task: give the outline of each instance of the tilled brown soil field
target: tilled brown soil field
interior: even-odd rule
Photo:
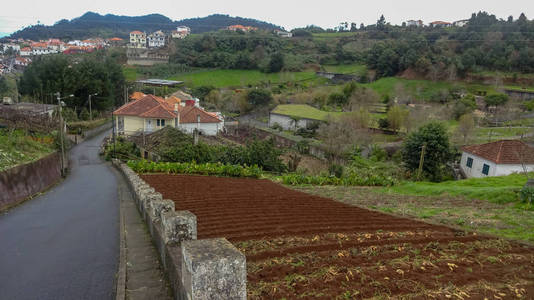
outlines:
[[[445,299],[534,299],[534,249],[518,243],[487,237],[372,211],[288,189],[267,180],[242,179],[196,176],[156,174],[141,176],[166,198],[176,201],[176,210],[189,210],[197,216],[199,239],[225,237],[247,256],[248,288],[249,299],[350,299],[373,298]]]

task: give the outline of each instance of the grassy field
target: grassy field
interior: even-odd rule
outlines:
[[[345,65],[323,65],[324,69],[328,72],[347,74],[359,74],[364,73],[367,69],[368,68],[364,65],[358,64],[349,64]]]
[[[395,193],[408,195],[431,196],[449,195],[452,196],[463,196],[469,199],[483,199],[491,202],[500,204],[513,202],[518,200],[517,193],[526,182],[526,177],[522,174],[514,174],[509,176],[478,178],[474,178],[456,181],[447,181],[439,183],[423,182],[408,182],[401,185],[389,188],[384,192],[391,193]]]
[[[478,72],[473,72],[469,74],[481,76],[496,77],[512,77],[517,76],[517,78],[534,78],[534,74],[532,73],[517,73],[511,72],[491,71],[482,71]]]
[[[514,239],[534,243],[534,212],[532,208],[526,209],[525,204],[520,204],[518,199],[517,192],[527,180],[523,175],[513,175],[505,177],[497,177],[438,183],[421,182],[417,183],[405,183],[398,186],[389,188],[314,186],[302,186],[295,189],[332,198],[346,203],[384,212],[399,215],[420,219],[433,223],[458,227],[466,230],[492,234],[501,237]]]
[[[287,104],[283,105],[279,105],[271,112],[279,114],[293,116],[299,118],[303,118],[326,121],[329,116],[334,118],[339,116],[343,114],[342,112],[329,112],[323,111],[308,105],[302,104]]]
[[[42,137],[38,138],[29,136],[22,130],[18,130],[10,131],[6,129],[0,129],[0,172],[18,165],[34,161],[55,151],[52,137]]]
[[[523,127],[496,127],[492,128],[486,127],[480,127],[476,128],[474,137],[473,139],[475,143],[483,143],[490,142],[503,139],[515,139],[519,138],[523,134],[525,134],[533,131],[533,128]]]
[[[464,89],[471,93],[475,93],[478,91],[495,92],[494,88],[488,85],[475,84],[471,84],[460,82],[432,81],[428,80],[411,80],[394,77],[386,77],[388,78],[383,78],[368,84],[363,85],[369,87],[382,96],[387,95],[394,96],[396,91],[396,87],[401,85],[404,87],[405,91],[419,99],[431,100],[436,93],[444,89],[450,89],[456,86]]]
[[[129,81],[133,81],[137,80],[138,75],[135,67],[133,66],[123,66],[122,70],[126,80]]]
[[[249,85],[256,85],[262,83],[268,83],[272,84],[281,83],[292,81],[313,80],[317,79],[315,73],[310,71],[300,72],[263,73],[257,70],[205,70],[207,71],[202,71],[180,74],[173,76],[167,79],[184,81],[186,85],[190,87],[207,86],[213,86],[217,88],[240,87],[245,87]]]

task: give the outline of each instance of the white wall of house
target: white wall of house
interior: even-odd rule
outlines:
[[[269,118],[269,124],[268,122],[269,127],[273,127],[275,124],[279,124],[284,130],[293,130],[295,129],[295,125],[293,119],[292,119],[288,116],[281,115],[273,113],[270,113]],[[297,128],[305,128],[309,125],[307,124],[313,122],[314,121],[307,119],[301,119],[297,121]]]
[[[217,133],[223,129],[223,124],[224,123],[221,122],[217,123],[181,123],[179,128],[187,133],[193,133],[194,130],[197,129],[205,135],[211,135],[209,136],[217,135]]]
[[[503,176],[508,175],[514,173],[519,173],[524,172],[523,166],[520,164],[499,164],[501,165],[497,165],[495,176]],[[534,170],[534,164],[530,165],[525,165],[527,172],[533,172]]]
[[[467,152],[463,152],[460,164],[460,166],[463,171],[468,178],[478,178],[490,176],[504,176],[509,175],[513,173],[518,173],[523,172],[523,168],[521,164],[497,164],[493,162]],[[488,164],[489,168],[488,176],[482,173],[484,166]],[[468,157],[473,159],[472,167],[467,167]],[[534,165],[526,165],[528,172],[534,171]]]

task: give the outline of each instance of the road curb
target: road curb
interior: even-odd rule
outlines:
[[[116,300],[126,300],[126,251],[125,228],[124,211],[123,204],[123,200],[121,187],[122,186],[118,185],[119,214],[120,221],[119,225],[120,239],[120,245],[119,264],[117,273],[116,292]],[[116,176],[121,176],[113,166],[108,166],[112,169]]]

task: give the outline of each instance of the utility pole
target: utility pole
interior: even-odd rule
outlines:
[[[417,179],[420,180],[421,180],[422,170],[423,170],[424,158],[426,148],[426,144],[423,144],[421,152],[420,160],[418,170],[418,174]]]
[[[63,128],[62,109],[60,94],[60,91],[56,93],[58,103],[59,121],[59,135],[60,139],[61,157],[60,162],[61,160],[61,176],[65,176],[64,167],[64,158],[65,160],[64,153],[64,149],[63,132]]]
[[[61,101],[60,92],[57,92],[56,95],[58,103],[59,121],[59,134],[60,138],[61,158],[61,175],[65,177],[65,151],[63,134],[64,132],[64,127],[62,115],[62,106]],[[74,96],[71,93],[71,95],[68,96],[69,98]]]
[[[91,97],[94,96],[98,95],[98,93],[93,93],[95,94],[89,94],[89,109],[90,117],[90,121],[92,121],[92,112]]]

